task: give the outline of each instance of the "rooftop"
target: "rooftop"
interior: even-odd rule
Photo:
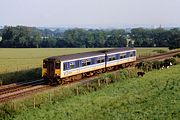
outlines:
[[[97,51],[87,52],[78,53],[74,54],[64,55],[58,56],[54,56],[46,58],[46,59],[50,60],[50,59],[63,61],[67,60],[71,60],[80,58],[84,58],[92,56],[104,55],[104,53],[111,54],[109,53],[123,52],[121,51],[131,50],[135,50],[132,48],[116,48],[112,49],[106,49]]]

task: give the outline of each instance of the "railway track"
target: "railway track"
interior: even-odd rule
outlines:
[[[25,83],[21,83],[8,85],[1,87],[0,88],[0,103],[6,102],[10,100],[14,100],[13,99],[28,95],[32,94],[52,88],[52,87],[46,84],[46,82],[41,79],[42,80],[38,80],[31,82]],[[166,53],[150,56],[145,57],[141,57],[137,58],[136,64],[137,63],[138,63],[142,61],[146,61],[161,60],[171,57],[176,54],[179,53],[180,53],[180,50],[175,50],[177,51],[173,51]],[[86,82],[91,79],[96,77],[97,76],[90,78],[85,78],[79,81],[87,81]],[[75,81],[76,84],[78,81]]]
[[[19,83],[7,85],[0,87],[0,102],[4,102],[8,99],[12,98],[16,98],[19,95],[25,93],[29,91],[32,91],[33,89],[36,90],[41,88],[47,86],[45,80],[44,82],[41,78],[40,80],[32,81],[33,82]]]

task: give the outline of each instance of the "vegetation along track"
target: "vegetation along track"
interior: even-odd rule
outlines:
[[[4,102],[20,97],[31,94],[44,90],[52,88],[51,86],[45,84],[45,81],[41,80],[37,80],[37,81],[25,83],[14,84],[8,85],[1,87],[0,88],[0,101],[1,103]],[[150,56],[146,57],[141,57],[137,58],[137,60],[135,64],[136,64],[142,61],[147,61],[160,60],[165,59],[171,57],[176,54],[180,53],[180,50],[175,50],[177,51],[173,51],[157,55]],[[85,81],[85,79],[89,80],[89,81],[93,79],[88,79],[86,78],[81,81]],[[93,76],[92,78],[94,78]]]
[[[136,59],[138,60],[136,62],[144,61],[148,61],[159,60],[165,59],[173,56],[179,53],[180,53],[180,50],[177,50],[169,52],[156,55],[148,56],[144,57],[140,57]]]

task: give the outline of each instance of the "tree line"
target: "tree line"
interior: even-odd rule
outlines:
[[[178,28],[174,28],[169,30],[161,28],[153,29],[137,28],[131,29],[129,32],[124,29],[101,30],[97,29],[81,29],[79,28],[69,29],[62,32],[61,30],[57,29],[53,31],[49,29],[39,29],[34,27],[18,26],[14,27],[10,26],[5,26],[4,28],[0,30],[0,35],[2,38],[2,40],[0,40],[0,47],[7,48],[45,48],[52,47],[50,48],[59,47],[64,48],[68,47],[79,48],[83,48],[116,47],[127,47],[125,46],[134,47],[168,47],[171,49],[180,48],[180,29]]]

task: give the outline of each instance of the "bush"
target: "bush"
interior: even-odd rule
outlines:
[[[180,54],[177,54],[172,57],[175,57],[180,58]]]
[[[135,66],[139,69],[142,69],[144,71],[151,71],[153,68],[153,63],[148,61],[143,61],[139,63]]]
[[[153,69],[158,69],[162,68],[162,67],[164,63],[163,61],[153,61]]]
[[[177,63],[175,58],[168,58],[170,59],[165,59],[164,61],[164,65],[169,66],[171,62],[173,64],[171,65],[176,65]]]

